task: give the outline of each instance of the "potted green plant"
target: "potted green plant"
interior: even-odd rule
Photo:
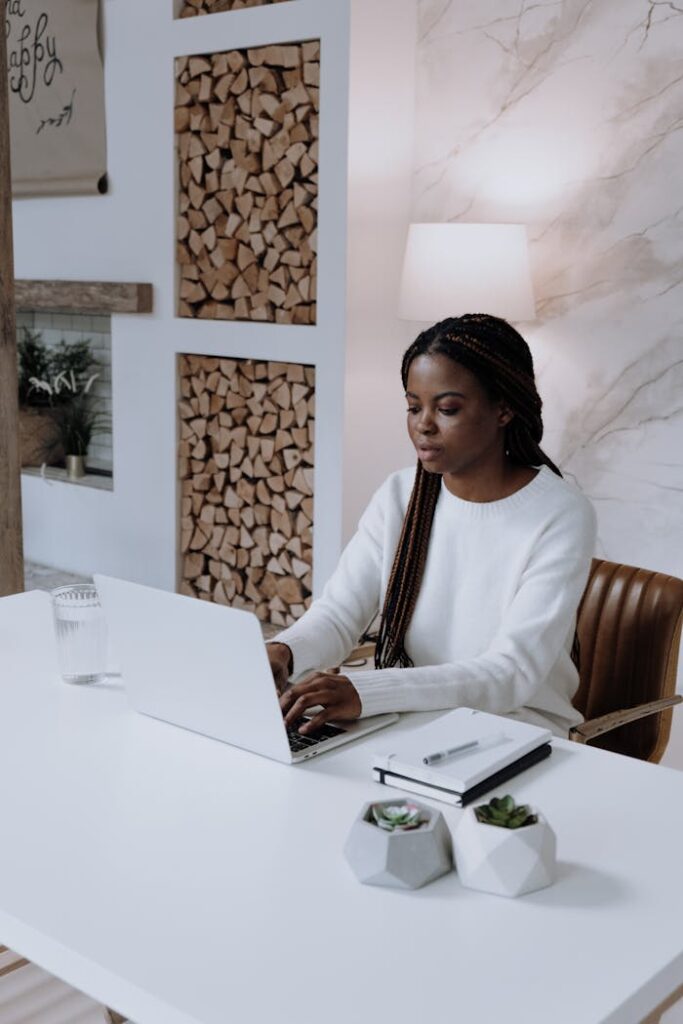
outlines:
[[[401,802],[397,803],[377,803],[371,805],[371,814],[375,824],[386,831],[409,831],[422,826],[426,820],[422,810],[415,804],[408,802]]]
[[[85,460],[92,437],[96,433],[102,433],[109,429],[109,418],[96,408],[91,391],[92,386],[99,374],[91,374],[86,380],[78,379],[73,370],[68,372],[63,370],[50,380],[31,379],[31,387],[47,396],[50,402],[50,411],[56,430],[55,444],[65,453],[67,475],[72,479],[77,479],[85,475]]]
[[[548,886],[554,880],[556,864],[556,838],[554,832],[540,813],[525,805],[518,805],[510,794],[500,798],[494,797],[486,804],[467,809],[453,835],[456,870],[463,886],[496,894],[513,897]]]
[[[18,344],[18,384],[21,466],[62,463],[67,453],[62,446],[55,411],[59,405],[69,402],[73,394],[68,387],[54,387],[52,383],[64,373],[70,382],[72,373],[80,390],[98,367],[88,339],[68,343],[62,339],[57,346],[50,347],[46,345],[40,333],[23,328]],[[35,386],[38,380],[50,387]]]
[[[41,465],[50,455],[58,460],[64,455],[56,449],[55,444],[57,435],[55,423],[51,415],[49,397],[42,391],[31,386],[31,379],[48,379],[51,373],[50,353],[40,334],[23,327],[22,335],[17,344],[18,364],[19,435],[21,466]]]
[[[365,804],[352,826],[345,848],[345,856],[358,879],[365,884],[416,889],[452,870],[452,850],[450,834],[441,812],[411,801],[390,800]]]

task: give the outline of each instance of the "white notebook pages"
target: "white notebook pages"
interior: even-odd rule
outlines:
[[[552,739],[551,730],[468,708],[459,708],[409,733],[395,737],[392,744],[376,751],[372,759],[372,769],[381,769],[435,786],[445,787],[456,792],[464,792],[521,757]],[[423,758],[477,739],[479,745],[454,755],[439,763],[430,766],[423,763]]]

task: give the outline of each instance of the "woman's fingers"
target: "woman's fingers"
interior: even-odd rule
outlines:
[[[300,728],[299,732],[305,735],[311,733],[325,725],[328,720],[335,717],[332,712],[325,709],[315,715],[304,725]]]
[[[319,688],[320,682],[325,677],[320,673],[316,673],[303,681],[289,686],[280,697],[280,705],[284,713],[297,698],[310,692],[314,688]]]
[[[280,703],[286,724],[290,726],[311,708],[321,705],[322,709],[305,725],[301,727],[301,732],[310,733],[328,721],[336,719],[347,720],[359,717],[361,710],[361,701],[356,689],[347,677],[326,673],[317,673],[302,682],[292,686],[280,697]]]
[[[316,707],[320,705],[325,709],[331,704],[331,695],[329,691],[320,689],[312,691],[298,697],[290,707],[285,716],[285,722],[287,726],[291,726],[300,718],[305,715],[309,708]]]

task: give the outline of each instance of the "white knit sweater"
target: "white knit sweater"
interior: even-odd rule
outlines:
[[[569,727],[582,719],[570,703],[579,679],[570,657],[577,606],[587,579],[595,541],[595,516],[591,505],[574,487],[543,466],[533,480],[510,497],[487,503],[468,502],[452,495],[443,483],[435,512],[424,576],[404,645],[416,667],[346,672],[361,696],[363,717],[386,711],[422,711],[468,706],[549,726],[557,735],[566,735]],[[296,624],[276,637],[291,648],[295,674],[341,664],[381,608],[415,472],[412,468],[392,474],[373,497],[322,594]]]

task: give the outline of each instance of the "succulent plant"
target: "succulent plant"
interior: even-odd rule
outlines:
[[[510,795],[499,798],[493,797],[488,804],[480,805],[474,808],[475,814],[479,822],[511,829],[515,829],[534,824],[538,821],[537,815],[533,814],[527,805],[517,805]]]
[[[407,802],[403,802],[393,805],[373,804],[371,810],[374,821],[379,827],[388,831],[407,831],[419,827],[425,820],[422,816],[421,809],[415,805]]]

